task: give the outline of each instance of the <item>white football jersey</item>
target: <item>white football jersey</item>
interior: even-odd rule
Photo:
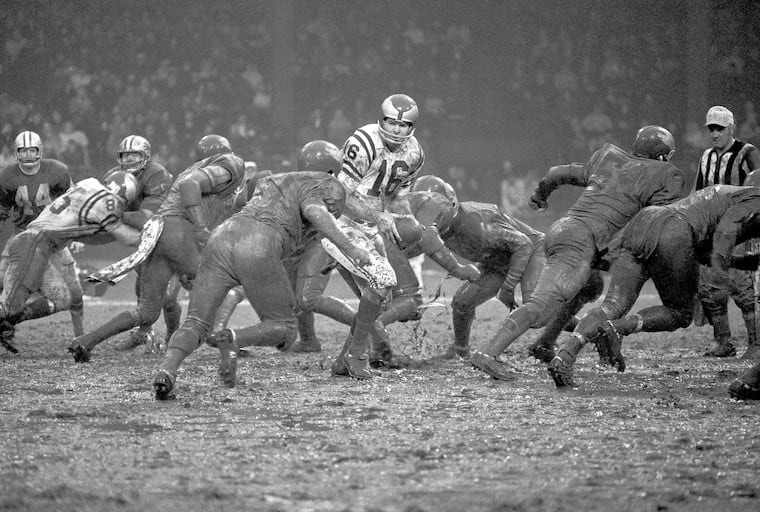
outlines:
[[[424,153],[417,139],[412,136],[393,151],[389,150],[382,141],[377,123],[372,123],[357,129],[346,141],[343,148],[343,160],[341,172],[338,178],[349,191],[355,191],[367,197],[378,210],[384,210],[386,198],[401,197],[409,192],[413,181],[419,173],[424,162]]]
[[[123,200],[95,178],[88,178],[78,182],[64,194],[49,204],[27,228],[31,230],[37,229],[55,233],[59,236],[76,238],[81,236],[94,234],[101,230],[106,230],[122,218],[124,205]]]

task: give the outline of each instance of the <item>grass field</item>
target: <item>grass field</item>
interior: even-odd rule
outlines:
[[[632,335],[624,343],[629,368],[623,374],[597,367],[594,351],[584,351],[575,366],[579,389],[558,392],[543,366],[524,352],[535,333],[531,331],[510,347],[509,358],[521,374],[516,382],[494,381],[460,360],[439,359],[452,339],[448,308],[427,308],[421,321],[391,326],[395,349],[414,359],[411,369],[389,371],[367,382],[329,376],[329,366],[345,336],[346,327],[318,316],[317,330],[325,347],[320,354],[283,354],[271,349],[257,349],[240,361],[238,387],[224,389],[216,379],[217,353],[203,346],[186,361],[178,377],[177,401],[154,402],[150,378],[161,356],[116,350],[122,335],[97,347],[90,364],[75,364],[65,350],[72,330],[66,312],[18,327],[19,354],[0,352],[0,510],[121,511],[153,510],[360,511],[426,511],[615,510],[740,511],[760,509],[760,405],[728,399],[727,384],[747,366],[745,362],[701,357],[711,340],[709,327],[692,327],[672,333]],[[132,286],[127,280],[99,299],[86,302],[86,327],[91,327],[129,306]],[[494,300],[479,309],[472,344],[483,345],[506,311]],[[233,327],[256,321],[246,302],[232,316]],[[742,352],[746,337],[737,310],[732,309],[732,323]],[[447,302],[458,282],[447,279],[442,301]],[[637,307],[657,300],[648,286]],[[336,277],[328,293],[347,294]],[[441,279],[438,273],[426,276],[431,289]]]

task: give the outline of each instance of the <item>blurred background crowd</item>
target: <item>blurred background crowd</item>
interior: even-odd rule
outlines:
[[[722,0],[527,2],[476,0],[466,2],[334,0],[130,1],[6,0],[0,24],[0,164],[13,162],[12,139],[24,128],[40,133],[46,156],[64,160],[77,179],[101,173],[114,164],[119,140],[130,133],[144,135],[152,144],[154,157],[175,174],[190,164],[195,143],[203,134],[218,133],[229,137],[237,154],[275,172],[292,168],[293,156],[304,142],[321,137],[340,145],[355,128],[378,119],[381,99],[394,92],[409,93],[421,106],[417,134],[427,153],[426,171],[449,179],[464,199],[499,203],[515,215],[531,215],[525,207],[534,184],[549,165],[584,160],[605,141],[629,148],[638,126],[659,123],[672,131],[679,142],[675,164],[691,169],[708,142],[703,127],[704,113],[711,104],[724,104],[736,113],[738,138],[760,144],[756,105],[760,66],[760,1]]]

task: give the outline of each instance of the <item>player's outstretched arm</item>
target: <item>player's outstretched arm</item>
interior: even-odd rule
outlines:
[[[345,254],[362,265],[368,265],[371,261],[371,257],[369,252],[355,245],[339,227],[335,218],[324,204],[311,203],[302,208],[302,212],[305,218],[310,221],[317,231],[332,242]]]

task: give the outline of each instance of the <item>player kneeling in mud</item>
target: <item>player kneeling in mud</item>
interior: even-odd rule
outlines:
[[[760,223],[756,217],[760,207],[760,188],[719,185],[705,188],[678,202],[664,206],[650,206],[640,211],[621,232],[620,248],[612,248],[616,255],[610,268],[611,279],[608,292],[600,306],[589,310],[580,321],[573,336],[580,347],[590,342],[595,343],[602,362],[616,366],[619,372],[625,370],[625,362],[621,352],[622,337],[633,333],[671,331],[689,326],[693,315],[699,263],[711,265],[717,272],[725,274],[730,266],[747,266],[747,257],[734,257],[732,253],[736,245],[760,234]],[[572,368],[575,357],[563,349],[557,356],[562,362],[549,372],[558,387],[575,386]],[[635,303],[644,283],[651,278],[662,301],[662,305],[647,307],[630,316],[624,316]],[[755,343],[754,321],[747,322],[750,347]]]
[[[94,178],[88,178],[78,182],[65,193],[43,209],[39,216],[28,225],[26,229],[12,238],[7,245],[9,257],[0,304],[0,343],[11,352],[17,352],[11,341],[14,331],[14,326],[23,321],[43,317],[68,308],[71,298],[66,292],[68,287],[62,282],[60,266],[61,254],[70,243],[75,241],[87,244],[111,242],[117,240],[127,245],[138,245],[141,239],[141,232],[123,223],[124,203],[134,200],[137,194],[136,180],[128,173],[120,171],[109,175],[104,184]]]
[[[171,338],[163,363],[152,378],[156,400],[166,400],[174,397],[177,371],[183,360],[206,340],[217,309],[229,290],[240,284],[261,322],[251,327],[235,330],[235,337],[210,337],[208,341],[219,348],[222,359],[219,371],[224,384],[233,387],[236,379],[236,357],[240,346],[273,346],[286,351],[297,337],[296,302],[283,260],[296,253],[320,235],[330,240],[351,260],[359,266],[369,265],[373,260],[370,252],[355,245],[339,228],[336,220],[344,211],[346,196],[344,187],[331,175],[340,168],[341,154],[335,146],[333,164],[325,167],[322,172],[295,172],[270,176],[259,183],[257,192],[241,211],[231,217],[214,230],[203,253],[190,296],[187,318]]]

